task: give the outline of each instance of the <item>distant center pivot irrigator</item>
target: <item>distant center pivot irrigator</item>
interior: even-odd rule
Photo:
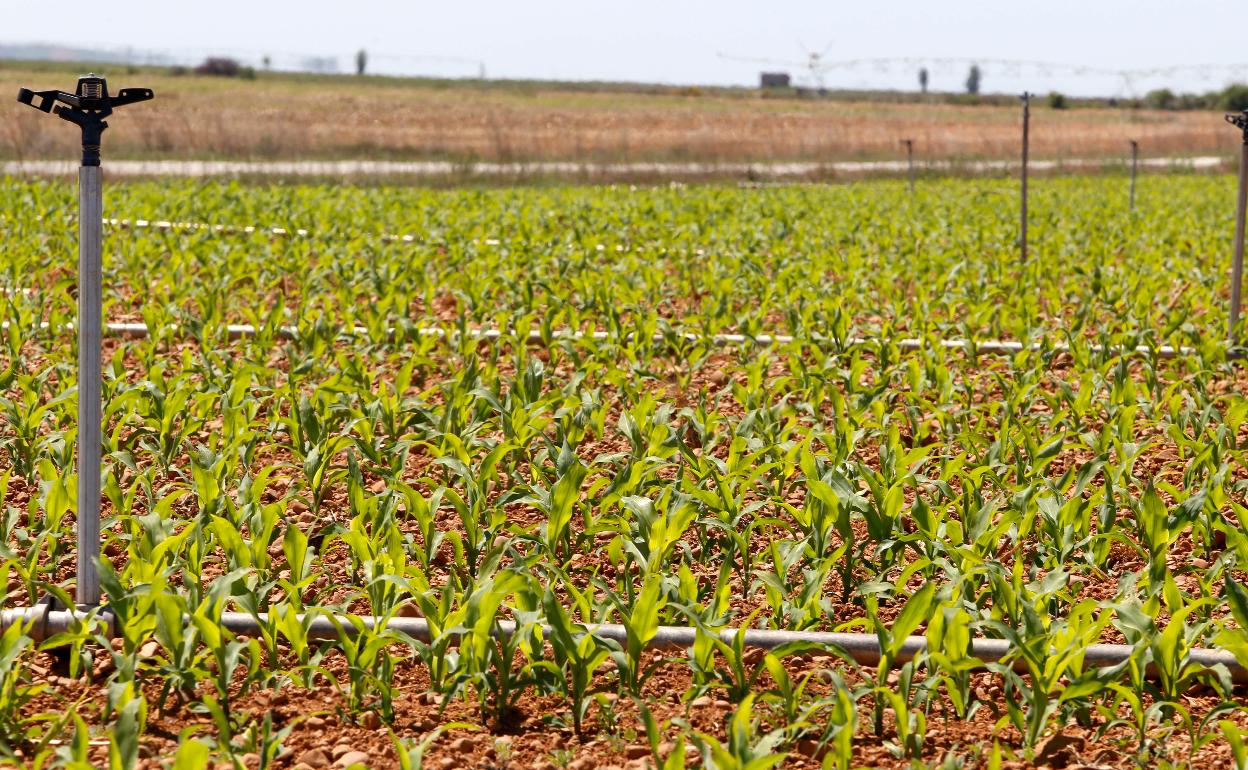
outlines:
[[[77,543],[78,551],[76,602],[83,609],[98,606],[101,598],[98,571],[100,547],[101,411],[102,256],[102,195],[100,157],[101,135],[108,126],[106,120],[117,107],[153,99],[154,91],[146,88],[123,88],[114,96],[110,96],[105,78],[92,74],[79,78],[74,92],[18,90],[18,101],[77,125],[81,129],[82,156],[79,174],[80,210],[80,233],[78,279],[78,344]]]

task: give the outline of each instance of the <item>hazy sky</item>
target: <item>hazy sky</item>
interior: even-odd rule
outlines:
[[[226,52],[247,59],[270,53],[279,66],[305,55],[337,55],[345,69],[357,48],[370,50],[373,70],[473,76],[479,59],[490,77],[630,80],[674,83],[753,84],[762,65],[719,59],[718,52],[779,59],[803,59],[805,50],[827,51],[827,60],[910,57],[961,57],[1032,60],[1117,69],[1248,62],[1248,1],[1239,0],[899,0],[846,2],[714,0],[635,0],[611,3],[562,0],[442,0],[438,2],[212,0],[208,2],[121,0],[88,3],[65,0],[0,0],[0,42],[47,42],[160,51],[187,57]],[[994,91],[1059,89],[1072,93],[1113,93],[1124,89],[1120,77],[1029,69],[1013,72],[1000,65],[985,64],[984,89]],[[870,66],[829,72],[825,80],[831,87],[884,86],[912,88],[915,67],[899,63],[889,68]],[[1221,71],[1175,73],[1137,81],[1137,90],[1168,82],[1177,88],[1208,89],[1222,86],[1234,73]],[[962,65],[933,69],[932,87],[944,90],[961,89],[966,73]],[[462,57],[465,62],[413,58]]]

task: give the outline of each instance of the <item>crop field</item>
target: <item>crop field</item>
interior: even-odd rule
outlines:
[[[819,186],[431,190],[174,182],[111,185],[105,195],[107,217],[283,228],[285,234],[111,225],[104,232],[106,320],[146,325],[147,335],[106,337],[103,586],[118,638],[93,621],[36,642],[26,624],[0,634],[0,753],[15,766],[80,768],[614,768],[1121,767],[1248,767],[1248,696],[1234,679],[1248,663],[1248,403],[1244,368],[1227,354],[1225,319],[1234,182],[1225,176],[1148,178],[1132,215],[1121,177],[1046,179],[1033,189],[1030,263],[1018,262],[1016,185],[992,180]],[[73,593],[75,496],[75,191],[68,181],[0,183],[0,531],[7,609]],[[841,645],[799,641],[764,650],[726,628],[864,633],[881,652],[880,666],[858,662]],[[1084,664],[1094,642],[1131,648],[1115,667]],[[1004,659],[976,660],[972,639],[1005,640]],[[695,629],[690,645],[656,647],[669,625]],[[975,341],[1026,342],[1011,355],[984,355]],[[1201,664],[1200,648],[1231,652],[1240,666]],[[255,632],[230,631],[222,613],[252,614]],[[315,620],[333,621],[335,640],[309,633]],[[902,650],[908,635],[927,639],[917,654]],[[252,324],[254,335],[230,335],[227,324]]]
[[[159,103],[133,106],[109,131],[109,158],[193,160],[432,160],[456,162],[747,162],[897,160],[903,155],[899,140],[911,137],[920,160],[1017,159],[1020,112],[1014,100],[978,105],[766,98],[747,90],[658,88],[645,91],[553,84],[340,77],[303,78],[263,73],[253,80],[170,75],[159,68],[111,74],[114,87],[141,84],[160,93]],[[1125,158],[1128,140],[1140,140],[1143,156],[1232,155],[1238,140],[1216,113],[1103,107],[1055,110],[1036,100],[1032,147],[1036,159]],[[0,102],[0,161],[73,158],[75,136],[48,130],[39,114],[10,100]],[[23,87],[52,88],[82,73],[67,66],[0,61],[0,93]]]

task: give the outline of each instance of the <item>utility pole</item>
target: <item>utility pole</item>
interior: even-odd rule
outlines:
[[[1233,259],[1231,272],[1230,303],[1228,326],[1228,336],[1232,345],[1237,342],[1235,334],[1240,314],[1245,238],[1245,218],[1248,213],[1248,110],[1244,110],[1241,114],[1229,114],[1225,116],[1227,121],[1241,130],[1243,134],[1239,175],[1239,186]]]
[[[104,78],[91,74],[78,79],[75,92],[18,90],[18,101],[77,125],[81,130],[82,156],[79,172],[79,215],[78,308],[77,331],[78,349],[77,530],[78,563],[77,568],[76,601],[80,608],[98,607],[101,598],[98,571],[100,548],[100,516],[102,375],[101,368],[102,329],[102,178],[100,151],[101,135],[108,125],[105,120],[116,107],[153,99],[153,90],[144,88],[121,89],[116,96],[110,96]]]
[[[1020,234],[1021,261],[1024,266],[1028,260],[1028,187],[1029,145],[1030,105],[1031,95],[1028,91],[1022,94],[1023,112],[1022,157],[1021,162],[1021,211]]]

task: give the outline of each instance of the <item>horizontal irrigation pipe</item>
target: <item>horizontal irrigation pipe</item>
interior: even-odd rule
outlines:
[[[744,647],[772,649],[791,643],[804,643],[841,649],[860,665],[878,666],[884,658],[876,634],[743,629],[723,629],[718,633],[721,640],[731,644],[737,634],[742,634]],[[0,615],[0,632],[18,623],[28,626],[26,634],[39,642],[94,620],[103,623],[110,639],[119,636],[112,615],[106,611],[49,610],[44,607],[6,609]],[[300,617],[310,640],[337,641],[344,634],[355,634],[354,626],[344,617],[322,613]],[[1224,666],[1236,683],[1248,683],[1248,672],[1230,652],[1196,647],[1188,652],[1191,662],[1206,668]],[[1130,659],[1136,650],[1131,645],[1091,644],[1083,650],[1084,665],[1090,667],[1112,667]],[[382,622],[370,617],[358,617],[366,629],[382,628],[400,632],[420,641],[429,641],[431,637],[427,621],[419,618],[393,618]],[[681,626],[660,626],[647,647],[651,649],[682,649],[692,647],[697,637],[697,628]],[[256,635],[268,620],[266,613],[224,612],[221,617],[221,626],[236,634]],[[1007,640],[978,638],[972,640],[968,655],[985,663],[998,662],[1011,654],[1012,648]],[[617,624],[585,624],[585,630],[602,639],[625,643],[628,639],[627,627]],[[902,645],[900,653],[890,661],[894,667],[915,659],[928,645],[925,637],[909,636]],[[498,621],[498,633],[508,637],[516,632],[516,624],[511,621]],[[1014,660],[1015,671],[1026,672],[1025,662]],[[1152,678],[1158,674],[1151,664],[1145,672]],[[543,635],[549,638],[550,628],[542,624]]]
[[[134,219],[103,218],[102,223],[109,227],[120,229],[148,229],[166,231],[182,231],[234,235],[251,235],[255,234],[279,237],[314,237],[315,233],[306,229],[248,225],[211,224],[198,222]],[[415,235],[390,233],[372,234],[359,234],[359,238],[376,238],[383,242],[415,243],[418,239]],[[475,239],[487,246],[502,246],[502,239],[495,238]],[[345,236],[337,235],[323,236],[342,241]],[[626,249],[618,244],[614,249],[620,253]],[[605,251],[606,247],[599,243],[596,250]],[[700,255],[704,252],[699,249],[693,252]]]
[[[149,229],[167,231],[183,231],[225,234],[256,234],[280,237],[307,237],[313,235],[309,230],[301,228],[289,228],[246,225],[248,226],[176,221],[104,218],[102,222],[107,226],[120,229]],[[377,236],[382,242],[398,242],[411,243],[416,241],[416,237],[412,235],[383,234]],[[486,245],[498,245],[499,241],[489,238]]]
[[[1046,348],[1043,344],[996,340],[944,339],[933,342],[919,338],[902,338],[894,342],[902,351],[919,351],[935,345],[947,350],[965,350],[986,355],[1010,355],[1025,351],[1070,352],[1071,346],[1066,343],[1056,343]],[[756,335],[732,334],[703,335],[685,333],[681,335],[689,343],[707,341],[716,346],[748,344],[764,347],[795,343],[816,345],[857,347],[878,344],[881,340],[854,336],[841,341],[824,337],[801,338],[787,335],[760,334]],[[1123,354],[1169,358],[1193,355],[1198,351],[1194,348],[1164,345],[1157,347],[1140,345],[1132,348],[1111,346],[1109,350],[1115,354]],[[106,335],[140,339],[150,336],[150,330],[145,323],[107,323],[104,330]],[[606,331],[585,332],[560,329],[551,333],[554,339],[605,341],[619,337]],[[256,326],[248,324],[232,324],[225,327],[229,339],[243,339],[259,336],[261,332]],[[499,329],[470,329],[465,332],[471,339],[496,340],[507,335]],[[453,337],[461,332],[435,327],[421,327],[415,331],[420,336]],[[288,340],[299,339],[300,333],[296,327],[284,326],[277,331],[277,338]],[[545,339],[540,331],[530,331],[527,343],[536,345],[544,343]],[[356,326],[343,335],[366,337],[369,333],[368,328]],[[1242,358],[1246,352],[1238,348],[1228,348],[1227,358]],[[651,337],[654,343],[663,343],[669,338],[659,332]],[[1107,349],[1101,345],[1090,345],[1088,350],[1098,353]],[[0,321],[0,330],[8,329],[11,323]],[[44,322],[39,325],[40,330],[49,330],[50,324]],[[180,329],[175,323],[168,326],[175,333]],[[72,331],[72,324],[65,324],[64,331]],[[395,330],[387,330],[390,337],[395,335]]]
[[[137,219],[101,218],[104,226],[119,229],[145,229],[165,231],[182,231],[234,235],[251,235],[255,234],[278,237],[315,237],[316,233],[307,229],[257,225],[216,224],[197,222]],[[359,238],[375,238],[383,242],[415,243],[419,240],[416,235],[385,233],[378,234],[360,233]],[[474,240],[487,246],[500,246],[504,242],[497,238],[480,238]],[[328,239],[344,240],[347,236],[333,234],[321,237]],[[626,248],[617,244],[614,251],[623,252]],[[605,251],[607,247],[599,243],[596,251]],[[6,215],[0,211],[0,222],[6,221]],[[704,253],[700,248],[692,252],[700,256]],[[0,292],[12,292],[12,289],[0,289]]]

